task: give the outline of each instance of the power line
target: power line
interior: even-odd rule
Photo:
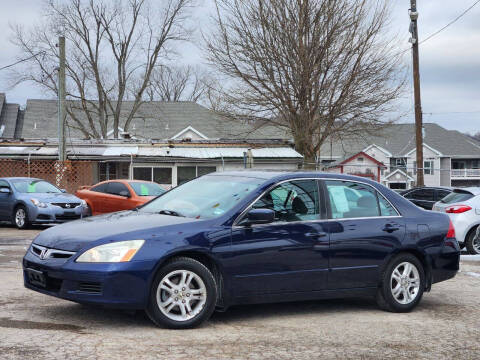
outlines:
[[[22,59],[16,62],[0,68],[0,71],[16,65],[23,62],[27,61],[41,54],[45,54],[45,51],[41,51],[27,58]]]
[[[419,45],[424,43],[432,38],[450,26],[456,22],[465,15],[479,3],[480,3],[480,0],[477,0],[469,7],[454,19],[441,28],[435,32],[431,34],[421,41],[420,40]],[[411,48],[407,48],[403,50],[394,55],[395,56],[401,55],[411,50]]]
[[[451,114],[469,114],[480,113],[480,109],[479,111],[460,111],[442,112],[425,112],[422,114],[429,115],[434,115]]]
[[[421,44],[432,38],[456,22],[472,9],[479,3],[480,3],[480,0],[477,0],[468,8],[459,15],[454,19],[443,27],[437,31],[430,35],[426,38],[419,42],[419,44]]]

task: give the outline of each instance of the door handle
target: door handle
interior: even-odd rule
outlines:
[[[325,232],[309,232],[311,233],[306,233],[305,236],[315,238],[321,238],[327,236],[327,233]]]
[[[386,224],[382,230],[386,232],[390,232],[389,233],[399,230],[401,228],[398,225]]]

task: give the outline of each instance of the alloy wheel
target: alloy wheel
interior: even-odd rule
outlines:
[[[25,225],[26,217],[26,213],[24,209],[22,208],[20,208],[16,210],[15,217],[15,222],[17,226],[21,228],[22,227]]]
[[[420,275],[418,270],[416,266],[409,262],[403,262],[396,266],[392,273],[390,282],[391,286],[391,291],[394,298],[397,302],[404,305],[409,304],[415,300],[418,295],[420,287]]]
[[[476,235],[478,236],[475,236],[472,242],[472,246],[476,253],[479,254],[480,254],[480,236]]]
[[[207,292],[206,287],[202,279],[194,272],[187,270],[176,270],[169,273],[161,280],[157,289],[156,297],[158,306],[161,312],[170,319],[176,321],[186,321],[192,319],[201,312],[205,305],[207,297]]]

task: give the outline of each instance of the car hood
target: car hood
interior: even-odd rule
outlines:
[[[64,203],[80,202],[81,200],[76,196],[72,194],[64,193],[28,193],[24,194],[21,194],[25,197],[38,199],[39,201],[51,203],[54,202],[66,202]]]
[[[145,238],[157,234],[168,227],[198,221],[197,219],[164,215],[134,211],[124,211],[98,216],[90,217],[56,226],[48,229],[42,232],[35,238],[34,243],[46,247],[69,251],[77,251],[83,248],[90,242],[103,239],[126,240],[132,240]],[[128,233],[134,233],[131,237]]]

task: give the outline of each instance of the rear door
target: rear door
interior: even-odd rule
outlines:
[[[339,289],[360,288],[377,286],[379,277],[379,267],[383,264],[385,259],[395,248],[399,246],[405,235],[405,225],[403,219],[392,205],[375,189],[367,184],[349,181],[328,180],[324,182],[329,215],[328,229],[330,240],[330,269],[328,283],[328,289]]]

